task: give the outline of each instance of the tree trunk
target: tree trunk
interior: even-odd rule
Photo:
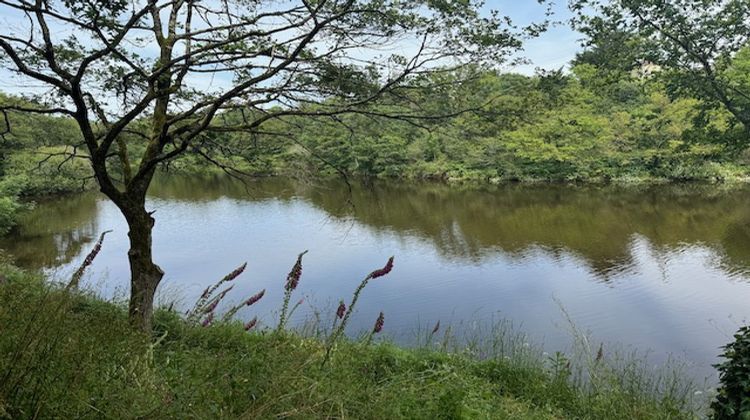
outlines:
[[[150,334],[155,292],[164,274],[160,267],[153,262],[152,253],[152,231],[154,224],[154,218],[145,210],[144,206],[141,205],[134,209],[122,209],[129,226],[130,248],[128,252],[131,274],[131,289],[129,305],[129,318],[132,326]]]

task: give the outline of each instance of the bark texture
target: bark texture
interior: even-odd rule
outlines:
[[[131,273],[131,291],[129,305],[129,317],[132,324],[137,328],[146,332],[150,332],[154,298],[158,286],[164,274],[161,268],[153,262],[152,247],[152,232],[154,224],[154,218],[144,210],[140,209],[131,214],[125,214],[129,227],[130,248],[128,254]]]

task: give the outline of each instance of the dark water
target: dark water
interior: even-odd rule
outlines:
[[[620,343],[651,352],[655,361],[663,360],[670,353],[686,359],[697,376],[711,375],[719,346],[727,342],[738,326],[750,318],[750,188],[688,185],[639,187],[509,186],[469,187],[400,182],[354,185],[352,193],[340,182],[310,185],[275,179],[256,182],[248,187],[224,178],[181,178],[155,184],[148,206],[157,219],[154,242],[156,260],[166,272],[160,299],[190,305],[203,289],[246,260],[249,266],[227,299],[238,301],[265,287],[268,295],[256,306],[239,315],[248,318],[257,314],[268,326],[280,304],[284,278],[300,251],[308,249],[298,296],[307,298],[295,317],[298,321],[349,296],[362,277],[395,254],[397,264],[391,275],[374,281],[365,291],[352,330],[370,328],[380,310],[385,312],[386,330],[398,339],[407,342],[418,326],[460,324],[469,329],[473,323],[507,317],[549,350],[566,349],[571,342],[563,307],[578,328],[590,331],[593,340]],[[42,268],[63,280],[70,277],[102,230],[113,229],[87,277],[88,284],[105,296],[126,296],[128,287],[126,224],[114,206],[96,193],[39,203],[24,219],[18,233],[0,242],[23,266]]]

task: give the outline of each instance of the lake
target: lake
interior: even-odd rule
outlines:
[[[307,250],[301,282],[293,300],[306,299],[292,320],[298,324],[320,312],[328,320],[339,299],[347,299],[363,277],[395,255],[395,268],[390,275],[374,280],[363,293],[350,333],[370,329],[381,309],[385,315],[385,332],[407,345],[419,329],[429,329],[438,321],[455,329],[471,329],[482,323],[506,318],[549,351],[570,349],[570,320],[596,343],[620,343],[627,348],[649,351],[655,364],[672,354],[688,362],[692,374],[716,381],[711,365],[734,331],[750,317],[750,188],[745,186],[693,185],[608,186],[538,185],[471,186],[399,181],[345,184],[339,180],[311,183],[280,179],[257,180],[246,184],[220,176],[214,177],[177,177],[154,183],[147,208],[155,211],[154,259],[167,272],[160,288],[159,301],[188,308],[203,290],[244,262],[249,265],[226,300],[237,302],[264,288],[268,293],[258,304],[239,313],[245,320],[257,315],[263,324],[272,326],[282,299],[284,281],[299,252]],[[127,226],[116,208],[99,193],[90,193],[41,201],[23,217],[18,231],[0,242],[21,266],[42,269],[62,281],[68,278],[90,250],[101,231],[113,230],[86,276],[85,284],[106,298],[122,298],[128,293]]]

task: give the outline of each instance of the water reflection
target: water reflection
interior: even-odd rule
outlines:
[[[698,185],[694,184],[642,186],[568,186],[554,185],[450,186],[434,183],[352,183],[351,190],[339,180],[313,184],[284,179],[271,179],[243,183],[221,176],[207,177],[173,177],[156,182],[151,191],[152,197],[173,202],[208,203],[224,198],[255,202],[273,200],[287,203],[300,198],[321,210],[337,222],[362,224],[376,231],[423,239],[430,242],[443,258],[479,264],[501,252],[522,264],[529,250],[541,249],[555,260],[574,253],[602,281],[607,282],[615,275],[636,270],[631,245],[634,237],[644,237],[657,254],[665,254],[696,243],[717,253],[714,263],[734,278],[745,280],[750,266],[750,188],[743,186]],[[103,198],[96,192],[40,201],[31,212],[25,213],[16,232],[0,241],[0,247],[9,250],[20,265],[35,268],[49,268],[70,262],[98,233],[98,204]]]
[[[33,269],[49,268],[67,263],[82,252],[82,247],[90,242],[98,233],[97,218],[97,201],[101,199],[97,194],[88,193],[57,199],[45,199],[30,204],[34,206],[33,210],[22,214],[19,225],[11,235],[0,239],[0,248],[9,250],[18,265]]]
[[[312,186],[279,179],[268,180],[247,186],[218,177],[205,181],[205,188],[195,188],[195,181],[184,178],[158,184],[152,192],[155,197],[196,202],[228,197],[241,200],[289,200],[300,196],[338,220],[354,220],[375,229],[418,236],[432,242],[444,257],[478,263],[499,251],[521,258],[530,247],[541,247],[552,255],[570,251],[583,258],[589,267],[605,281],[611,274],[632,269],[633,261],[629,246],[635,234],[645,237],[658,252],[666,252],[691,244],[700,244],[716,250],[722,256],[718,262],[735,274],[747,273],[750,263],[750,188],[743,186],[698,185],[608,186],[515,185],[493,186],[449,186],[433,183],[353,183],[351,193],[339,182],[333,181]]]
[[[507,254],[520,257],[529,247],[540,246],[553,255],[563,252],[572,252],[585,260],[587,265],[605,281],[611,273],[632,268],[633,260],[629,245],[635,234],[645,237],[657,251],[666,252],[684,245],[698,243],[716,249],[722,256],[721,262],[734,272],[747,272],[750,249],[750,209],[747,189],[721,189],[714,186],[656,186],[644,188],[604,187],[525,186],[515,185],[486,188],[450,188],[440,185],[385,185],[354,189],[355,216],[357,221],[377,228],[418,234],[434,243],[445,257],[463,259],[478,263],[500,250]],[[342,189],[317,190],[310,194],[311,202],[339,218],[347,216],[340,205],[345,199]]]
[[[203,177],[172,177],[160,180],[152,188],[151,197],[173,202],[208,203],[224,198],[255,202],[274,200],[288,203],[300,197],[338,222],[362,224],[378,232],[420,238],[431,243],[443,258],[478,264],[500,252],[522,264],[530,250],[542,250],[556,261],[571,253],[580,258],[599,280],[606,282],[616,275],[637,270],[631,245],[635,237],[645,238],[657,255],[665,255],[693,244],[709,248],[717,255],[713,262],[733,278],[745,281],[750,265],[750,188],[743,186],[725,186],[693,184],[641,186],[504,185],[500,186],[446,185],[436,183],[354,182],[350,188],[337,180],[314,184],[284,179],[270,179],[243,183],[221,176]],[[21,218],[19,227],[13,235],[0,240],[0,248],[8,249],[20,265],[33,268],[50,268],[70,262],[98,233],[98,205],[103,198],[96,192],[69,197],[43,200]]]

